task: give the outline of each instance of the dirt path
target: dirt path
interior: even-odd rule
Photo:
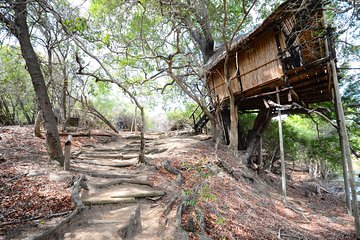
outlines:
[[[160,134],[146,136],[146,158],[149,164],[138,164],[138,152],[140,140],[137,136],[128,134],[109,144],[87,145],[72,154],[77,156],[71,160],[71,173],[59,172],[59,178],[67,174],[84,174],[86,187],[81,190],[80,198],[86,208],[74,218],[53,233],[44,236],[48,239],[57,239],[76,240],[84,239],[89,240],[110,239],[164,239],[164,228],[162,224],[162,215],[166,206],[165,201],[159,202],[165,195],[168,200],[175,194],[171,185],[163,186],[155,186],[154,182],[149,179],[157,174],[158,170],[152,163],[153,159],[166,157],[166,155],[188,148],[198,140],[192,141],[188,138],[177,137],[173,139],[164,137]]]

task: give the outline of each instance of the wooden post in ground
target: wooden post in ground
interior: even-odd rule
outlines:
[[[345,147],[344,143],[345,139],[342,136],[342,131],[340,131],[340,125],[343,124],[338,121],[341,121],[341,117],[339,116],[339,112],[338,107],[341,106],[341,110],[343,114],[343,110],[341,102],[341,98],[339,90],[337,74],[335,60],[334,62],[335,57],[332,50],[334,45],[332,42],[332,28],[328,26],[327,31],[327,36],[325,39],[325,46],[326,54],[331,60],[327,67],[329,72],[333,74],[331,76],[333,79],[334,84],[335,106],[336,114],[337,118],[338,130],[342,158],[343,170],[344,185],[345,189],[346,203],[348,214],[352,214],[352,209],[350,195],[350,191],[348,173],[347,160]]]
[[[69,171],[70,169],[70,165],[71,149],[71,144],[72,144],[71,142],[72,136],[70,135],[69,134],[65,143],[65,147],[64,156],[65,157],[64,162],[64,169],[65,171]]]
[[[357,198],[357,194],[354,177],[354,173],[352,164],[350,147],[349,142],[346,126],[343,107],[342,104],[337,75],[336,64],[333,58],[330,62],[332,71],[334,86],[335,99],[336,103],[337,117],[339,136],[341,145],[342,157],[345,157],[344,162],[346,162],[349,172],[348,176],[349,176],[352,199],[352,212],[355,219],[356,237],[358,239],[360,239],[360,225],[359,212]]]
[[[263,155],[262,151],[263,145],[263,139],[261,135],[259,141],[259,146],[257,160],[257,164],[259,167],[260,168],[262,164],[263,160]]]
[[[279,137],[280,154],[281,164],[281,175],[282,187],[282,191],[285,203],[287,200],[286,187],[286,183],[285,164],[284,150],[283,139],[282,122],[281,115],[281,111],[279,108],[278,113],[278,119]],[[276,93],[277,99],[277,104],[281,105],[280,98],[279,88],[280,87],[276,86],[276,90],[277,94]]]
[[[335,107],[337,120],[338,130],[340,146],[341,151],[342,161],[343,169],[342,167],[343,173],[344,185],[345,191],[346,203],[346,207],[349,215],[352,215],[352,208],[351,203],[350,190],[348,174],[347,160],[345,147],[343,142],[344,140],[341,134],[340,129],[339,116],[337,108],[337,104],[335,102]]]

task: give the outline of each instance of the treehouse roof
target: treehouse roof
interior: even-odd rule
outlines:
[[[295,0],[288,0],[278,6],[276,10],[271,13],[262,23],[258,25],[251,31],[245,34],[237,36],[234,40],[230,48],[230,53],[235,52],[245,46],[249,42],[265,30],[269,29],[270,26],[275,25],[280,22],[288,15],[292,14],[302,8],[303,1]],[[224,44],[216,50],[216,51],[213,55],[204,66],[205,70],[210,71],[213,69],[221,62],[225,59],[226,52]]]

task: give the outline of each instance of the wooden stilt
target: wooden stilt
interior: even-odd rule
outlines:
[[[350,147],[349,142],[346,126],[343,107],[342,104],[337,75],[336,64],[333,58],[330,62],[332,71],[334,87],[337,115],[337,119],[339,132],[340,142],[342,154],[343,159],[348,168],[349,172],[348,176],[351,190],[352,202],[352,209],[353,215],[355,219],[356,237],[358,239],[360,239],[360,225],[359,212],[357,198],[357,194],[354,177],[354,173],[352,164]]]
[[[260,167],[262,165],[263,159],[263,155],[262,151],[263,145],[263,139],[261,135],[259,141],[259,146],[257,160],[257,165]]]
[[[282,187],[282,191],[285,203],[287,201],[286,186],[286,182],[285,165],[284,148],[283,139],[282,122],[281,115],[281,111],[279,108],[278,113],[278,118],[279,136],[280,155],[281,163],[281,173]],[[281,105],[280,98],[279,87],[277,86],[276,85],[277,99],[277,104]]]
[[[337,121],[340,145],[341,149],[342,160],[343,166],[343,174],[345,191],[346,201],[346,205],[348,212],[348,214],[352,214],[352,210],[350,194],[350,190],[349,183],[347,162],[346,151],[346,147],[344,144],[344,140],[341,129],[340,130],[340,125],[342,125],[341,120],[342,118],[344,121],[344,117],[340,117],[339,109],[343,114],[343,110],[341,102],[341,98],[339,90],[337,74],[335,61],[333,59],[336,57],[332,55],[333,51],[332,49],[334,45],[331,43],[332,33],[332,29],[328,27],[327,32],[328,30],[327,36],[325,39],[325,43],[326,55],[332,60],[328,63],[327,67],[330,74],[330,78],[334,81],[334,88],[332,92],[330,89],[332,96],[335,100],[335,106]],[[329,84],[329,88],[331,88],[332,84]],[[341,110],[338,108],[340,106]]]
[[[335,107],[337,120],[338,130],[340,146],[341,151],[342,161],[343,169],[342,167],[343,172],[344,186],[345,190],[346,206],[347,210],[349,215],[352,215],[352,208],[351,203],[350,190],[348,174],[347,160],[345,147],[343,142],[344,140],[340,131],[339,115],[337,107],[337,105],[335,102]],[[336,99],[335,93],[333,93],[334,95],[334,99]],[[338,101],[336,100],[335,100],[336,102]]]

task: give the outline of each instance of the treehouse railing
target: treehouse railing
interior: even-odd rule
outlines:
[[[200,112],[202,113],[196,114],[196,113],[200,106],[198,105],[192,113],[189,118],[189,119],[193,119],[193,128],[197,134],[201,132],[202,128],[206,125],[209,120],[208,116],[202,111]],[[211,105],[209,104],[205,107],[207,108]],[[210,111],[213,112],[213,110]]]

